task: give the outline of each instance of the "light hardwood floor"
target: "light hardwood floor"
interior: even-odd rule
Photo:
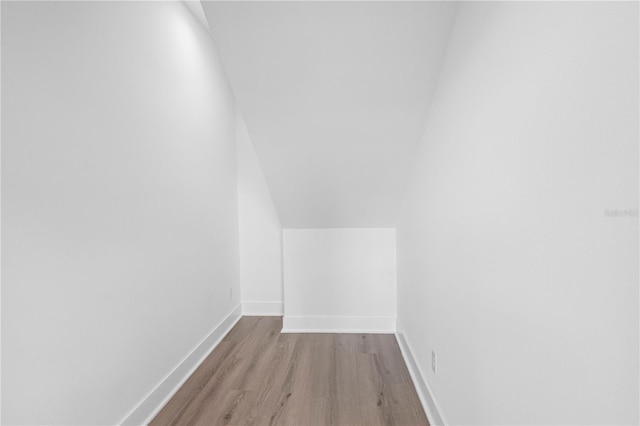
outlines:
[[[429,425],[426,418],[394,335],[366,334],[281,334],[282,317],[243,317],[154,419],[151,425],[289,425],[294,426],[317,425],[409,425],[414,426]]]

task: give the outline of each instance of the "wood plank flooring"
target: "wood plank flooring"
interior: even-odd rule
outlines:
[[[370,426],[377,425],[429,425],[394,335],[368,334],[281,334],[282,317],[243,317],[154,419],[152,425],[285,425],[296,426],[319,425]]]

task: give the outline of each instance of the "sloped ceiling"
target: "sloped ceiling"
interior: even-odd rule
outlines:
[[[283,227],[287,228],[374,227],[393,227],[404,189],[410,157],[419,139],[452,24],[455,6],[445,2],[204,2],[203,8],[260,161]]]
[[[209,25],[200,1],[198,0],[182,0],[183,2],[196,18],[205,28],[208,31],[210,31]]]

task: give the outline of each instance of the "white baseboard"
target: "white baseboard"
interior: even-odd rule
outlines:
[[[269,301],[265,302],[249,301],[242,301],[242,314],[245,316],[283,316],[284,312],[284,301]]]
[[[448,423],[444,417],[442,410],[439,406],[431,389],[424,377],[425,377],[416,361],[415,356],[410,344],[405,337],[404,330],[398,320],[397,326],[396,337],[404,359],[423,407],[428,418],[429,424],[433,426],[440,425],[447,425]]]
[[[393,334],[395,331],[396,317],[367,317],[345,316],[290,316],[284,315],[282,333],[384,333]]]
[[[207,337],[199,344],[136,406],[119,424],[122,425],[147,425],[151,421],[205,359],[228,333],[239,320],[242,316],[241,306],[239,304],[219,325],[215,327]]]

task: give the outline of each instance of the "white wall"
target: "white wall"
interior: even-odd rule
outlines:
[[[395,230],[390,228],[351,228],[337,229],[283,229],[284,250],[285,315],[283,327],[285,331],[370,332],[395,332],[396,306],[396,249]]]
[[[0,333],[0,425],[2,422],[2,388],[1,384],[2,366],[2,344],[1,331]],[[0,329],[2,331],[2,289],[2,263],[0,258]],[[2,40],[1,42],[2,34],[1,24],[2,20],[2,2],[0,2],[0,72],[2,69],[2,57],[1,52]],[[0,219],[2,210],[1,179],[2,172],[1,149],[0,150]],[[2,231],[1,218],[0,221],[0,257],[2,251],[1,247],[2,235]],[[2,80],[0,77],[0,110],[1,112],[2,86]],[[2,133],[1,128],[2,116],[0,113],[0,142]]]
[[[428,119],[398,228],[399,324],[446,420],[453,424],[638,424],[638,217],[606,217],[605,209],[638,210],[638,4],[598,2],[542,3],[461,3]],[[431,349],[437,353],[437,375],[431,373]]]
[[[237,201],[234,99],[209,35],[181,2],[3,2],[2,25],[2,231],[2,424],[117,424],[239,304]],[[230,301],[229,286],[236,296]]]
[[[238,197],[240,262],[240,271],[243,311],[243,315],[283,315],[282,244],[282,228],[259,162],[243,119],[238,114],[237,124]]]

